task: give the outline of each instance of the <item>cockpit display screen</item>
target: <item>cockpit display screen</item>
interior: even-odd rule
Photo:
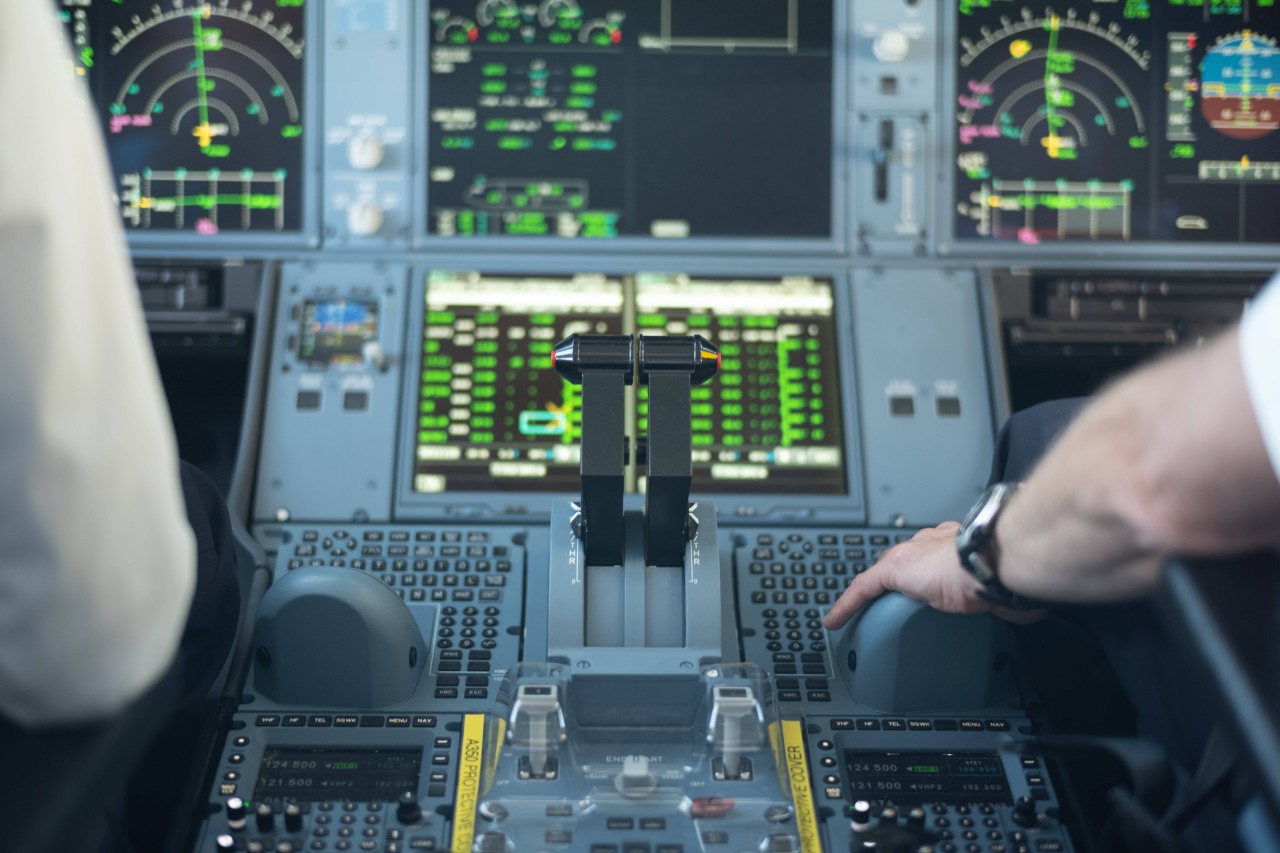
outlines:
[[[428,274],[422,327],[420,379],[413,417],[413,490],[422,494],[457,490],[578,491],[582,437],[582,387],[562,380],[551,365],[554,344],[572,334],[704,335],[718,347],[722,357],[719,375],[691,390],[692,487],[695,492],[750,494],[843,494],[847,488],[833,285],[830,279],[802,276],[771,278],[696,277],[681,273],[639,273],[621,276],[585,272],[560,277],[439,271]],[[648,431],[648,387],[640,384],[625,394],[625,429],[633,447]],[[632,492],[645,490],[644,465],[630,469],[625,487]]]
[[[350,802],[393,801],[406,791],[418,791],[422,761],[422,749],[373,748],[369,749],[303,748],[269,748],[264,751],[253,794],[254,802],[293,802],[302,803],[328,801]]]
[[[60,13],[72,40],[75,72],[86,79],[96,101],[115,177],[115,193],[124,228],[136,233],[183,233],[205,237],[231,234],[300,232],[304,216],[304,130],[307,125],[304,64],[306,45],[306,0],[245,0],[210,2],[203,0],[79,0],[64,3]]]
[[[300,359],[315,365],[363,363],[364,358],[364,345],[378,337],[378,304],[374,301],[338,299],[310,300],[303,303],[299,355]]]
[[[549,0],[539,3],[445,0],[429,4],[428,233],[441,237],[597,240],[636,236],[674,241],[703,238],[761,237],[827,239],[832,236],[833,89],[836,42],[832,0],[648,0]]]
[[[845,751],[845,767],[848,777],[848,791],[852,799],[899,806],[914,806],[933,803],[963,804],[970,803],[1012,804],[1012,797],[1000,758],[994,753],[881,752],[855,751]]]
[[[428,274],[415,427],[413,491],[428,493],[462,490],[574,491],[578,486],[581,432],[581,388],[562,380],[551,365],[554,344],[572,334],[621,334],[623,329],[624,282],[619,278],[593,274],[563,276],[482,275],[478,273],[439,271]]]
[[[1088,241],[1195,241],[1258,243],[1277,242],[1273,212],[1280,203],[1280,11],[1270,2],[1189,0],[1073,3],[1049,6],[1003,0],[964,0],[958,3],[954,142],[955,234],[960,239],[1011,241],[1027,245]]]
[[[693,489],[706,492],[843,494],[846,487],[833,294],[830,280],[804,276],[763,279],[698,278],[680,274],[641,274],[636,277],[636,323],[645,334],[701,334],[718,345],[722,358],[720,374],[692,391]],[[648,414],[647,388],[640,388],[638,408],[639,427],[645,430]]]

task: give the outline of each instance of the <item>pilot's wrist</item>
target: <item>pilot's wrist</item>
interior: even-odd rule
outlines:
[[[1042,607],[1043,603],[1020,594],[1006,584],[1005,561],[1007,550],[1001,537],[1008,535],[1008,527],[1000,523],[1006,520],[1005,510],[1012,504],[1019,487],[1018,483],[1007,482],[996,484],[987,489],[971,509],[957,531],[956,543],[957,551],[962,567],[978,584],[976,595],[988,604],[1013,610],[1028,610]]]

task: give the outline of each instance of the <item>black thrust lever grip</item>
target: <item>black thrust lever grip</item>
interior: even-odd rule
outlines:
[[[558,374],[568,382],[582,386],[582,429],[580,469],[582,484],[582,501],[573,532],[582,540],[587,566],[614,566],[623,564],[624,536],[623,495],[627,448],[625,429],[624,387],[633,383],[635,345],[631,336],[602,336],[574,334],[559,343],[553,351],[553,364]]]
[[[721,355],[716,347],[700,335],[684,336],[653,336],[639,335],[638,356],[641,385],[649,385],[650,373],[659,372],[675,372],[689,374],[691,385],[701,385],[718,373],[721,363]]]
[[[573,530],[583,542],[587,566],[621,565],[623,557],[623,480],[627,456],[624,429],[623,387],[634,382],[637,362],[640,382],[649,387],[647,487],[644,529],[646,562],[658,566],[681,566],[691,531],[688,524],[692,467],[690,389],[707,381],[720,370],[720,352],[702,336],[638,336],[638,344],[628,335],[603,336],[573,334],[559,343],[553,350],[553,365],[562,379],[582,386],[581,505]]]
[[[634,376],[634,341],[630,335],[583,335],[575,333],[557,344],[552,354],[553,367],[561,377],[572,384],[581,385],[585,372],[614,372],[623,374],[623,385],[632,385]]]
[[[706,339],[696,335],[664,337],[639,335],[638,351],[640,382],[649,388],[647,452],[647,481],[644,529],[646,562],[653,566],[674,567],[683,565],[686,545],[692,532],[689,526],[689,499],[692,476],[691,418],[691,387],[710,379],[720,369],[719,351]]]

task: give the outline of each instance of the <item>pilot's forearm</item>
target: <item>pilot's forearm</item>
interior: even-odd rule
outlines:
[[[1076,420],[1027,479],[998,522],[1001,580],[1014,591],[1051,600],[1092,601],[1126,598],[1145,594],[1155,585],[1164,556],[1173,553],[1209,555],[1238,552],[1277,541],[1274,519],[1280,511],[1280,487],[1271,469],[1243,379],[1236,330],[1195,351],[1161,360],[1110,388]]]
[[[0,705],[0,717],[30,726],[78,722],[114,712],[145,690],[169,666],[180,639],[195,584],[195,542],[184,511],[174,436],[110,191],[106,159],[81,82],[72,77],[65,39],[48,4],[14,4],[0,33],[0,102],[10,116],[43,116],[21,131],[0,136],[0,251],[5,279],[5,305],[0,314],[0,362],[8,372],[0,387]]]

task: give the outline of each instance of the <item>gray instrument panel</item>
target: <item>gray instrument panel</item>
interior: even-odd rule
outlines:
[[[420,355],[432,287],[422,266],[329,262],[286,263],[282,268],[255,502],[257,521],[301,519],[368,521],[452,518],[486,519],[547,517],[549,498],[514,479],[464,493],[415,490],[414,470],[422,412]],[[987,467],[985,452],[993,437],[990,382],[982,333],[977,283],[968,275],[922,269],[909,274],[859,270],[851,284],[826,264],[791,264],[793,278],[817,282],[832,304],[820,343],[840,384],[828,376],[823,383],[839,408],[827,445],[839,456],[832,471],[842,479],[825,493],[807,494],[808,485],[779,486],[768,496],[733,490],[734,480],[705,480],[695,491],[716,496],[725,523],[838,521],[915,524],[932,522],[960,512],[981,490]],[[631,270],[667,267],[690,272],[708,309],[749,287],[766,294],[771,281],[740,262],[655,263],[638,257],[615,278],[632,280]],[[308,352],[305,328],[324,310],[362,312],[362,330],[348,335],[350,352]],[[511,291],[539,301],[555,297],[557,283],[568,281],[561,268],[552,267],[542,276],[522,275],[547,263],[524,262],[510,278],[503,273],[506,261],[486,264],[484,279],[520,283]],[[768,391],[778,377],[764,380],[744,368],[741,380]],[[616,258],[592,267],[609,276],[621,262]],[[454,371],[471,370],[474,357],[460,357]],[[921,308],[945,305],[946,312],[921,316]],[[875,454],[867,453],[863,433],[874,437]],[[529,317],[512,311],[518,332]],[[929,475],[902,478],[903,466]],[[476,408],[470,397],[457,405]],[[531,406],[544,398],[530,393]],[[560,467],[573,473],[572,459]],[[898,317],[889,325],[876,318]]]
[[[1122,149],[1196,161],[1204,182],[1248,211],[1274,194],[1275,134],[1229,114],[1231,55],[1274,64],[1274,12],[1243,22],[1220,10],[1199,31],[1165,9],[1121,20],[1115,4],[1081,3],[1070,9],[1006,3],[885,2],[686,0],[364,0],[127,4],[117,11],[98,1],[62,3],[77,48],[96,47],[100,67],[81,64],[102,109],[134,257],[151,264],[216,257],[261,262],[265,333],[254,367],[264,390],[240,479],[256,534],[277,556],[255,672],[221,753],[198,849],[530,849],[622,851],[846,849],[853,800],[898,806],[885,828],[932,832],[941,850],[1071,850],[1044,761],[1023,750],[1035,733],[1008,670],[1007,638],[987,621],[949,621],[887,598],[837,636],[816,621],[851,576],[912,529],[960,516],[982,489],[1005,398],[991,282],[993,268],[1172,270],[1192,262],[1256,273],[1280,257],[1241,212],[1235,236],[1220,236],[1214,216],[1182,211],[1173,239],[1116,239],[1129,181],[1079,173],[1045,187],[1043,153],[1074,168],[1099,162],[1086,146],[1137,112],[1114,98],[1099,108],[1092,137],[1065,130],[1093,93],[1089,69],[1125,55],[1114,79],[1160,88],[1199,61],[1216,100],[1150,109]],[[554,546],[572,489],[573,401],[515,385],[492,360],[543,358],[536,344],[568,332],[694,332],[713,322],[745,353],[724,388],[784,388],[798,363],[747,364],[752,342],[810,357],[800,399],[828,406],[787,438],[735,451],[734,398],[707,397],[705,471],[693,498],[716,506],[723,647],[684,672],[648,672],[673,653],[613,646],[565,653]],[[316,669],[365,645],[347,643],[280,676],[270,662],[303,659],[317,613],[376,628],[360,642],[395,649],[396,671],[372,684]],[[606,720],[631,666],[656,696],[688,711],[660,733]],[[990,104],[1026,56],[1047,66],[1020,150]],[[519,698],[562,710],[564,740],[496,736],[488,727],[517,723]],[[490,404],[522,395],[537,403],[512,414],[533,451],[484,437]],[[747,775],[718,720],[734,706],[786,749],[750,743]],[[235,129],[236,89],[287,150],[288,168]],[[483,728],[492,798],[467,781],[482,770],[466,744]],[[811,479],[751,483],[786,460]],[[1025,165],[1018,191],[994,192],[999,168]],[[1024,222],[1008,234],[966,193],[971,181],[983,205]],[[240,828],[233,798],[271,807]],[[186,104],[162,95],[185,80],[196,86]],[[311,617],[292,623],[289,604],[315,600]],[[628,410],[628,433],[642,433],[643,401]],[[625,507],[638,511],[644,484],[633,477]],[[481,349],[486,341],[522,342],[510,352]],[[593,662],[608,671],[595,680],[576,669]],[[343,664],[383,674],[384,660]],[[173,77],[155,76],[172,52]]]
[[[103,116],[124,220],[138,249],[367,252],[462,251],[475,244],[524,252],[748,253],[855,258],[949,257],[1046,263],[1221,255],[1232,263],[1265,262],[1276,257],[1263,214],[1277,193],[1274,91],[1265,81],[1276,73],[1277,12],[1240,3],[1205,9],[1084,2],[1063,9],[1005,0],[950,6],[919,0],[849,6],[824,0],[767,0],[748,9],[724,2],[568,0],[412,3],[407,0],[351,0],[337,4],[178,1],[172,8],[69,0],[62,4],[78,62]],[[751,88],[750,102],[729,97],[735,86]]]

